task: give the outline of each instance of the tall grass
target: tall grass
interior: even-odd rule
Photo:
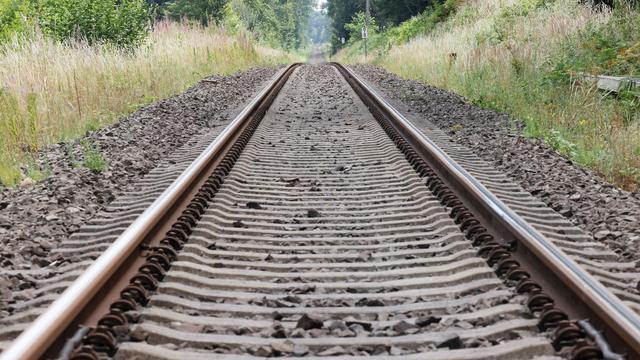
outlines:
[[[182,91],[209,74],[227,74],[255,66],[273,65],[291,60],[286,53],[257,46],[242,34],[230,36],[224,29],[200,27],[169,22],[156,24],[148,42],[142,47],[132,52],[122,51],[106,46],[92,46],[82,43],[58,43],[39,35],[28,38],[16,38],[0,47],[0,183],[11,186],[25,176],[20,165],[28,162],[31,156],[48,144],[75,137],[116,120],[117,116],[131,112],[143,105]]]
[[[616,13],[595,10],[572,0],[510,0],[506,1],[470,0],[460,5],[456,13],[434,30],[368,60],[402,76],[460,93],[479,106],[508,112],[525,122],[527,135],[542,138],[576,162],[597,171],[611,181],[630,189],[637,189],[640,179],[640,101],[633,96],[608,96],[570,77],[572,66],[582,62],[577,58],[593,37],[601,29],[614,26],[613,18],[629,15],[631,22],[640,20],[637,10],[625,9]],[[347,61],[364,61],[362,54],[348,56]],[[573,59],[567,59],[567,53],[572,53]],[[618,49],[606,49],[615,53]],[[561,64],[562,73],[557,73]]]

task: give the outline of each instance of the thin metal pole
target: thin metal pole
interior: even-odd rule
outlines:
[[[365,26],[365,36],[364,40],[365,56],[365,61],[367,60],[368,54],[367,44],[368,38],[368,30],[370,18],[370,0],[366,0],[366,5]]]

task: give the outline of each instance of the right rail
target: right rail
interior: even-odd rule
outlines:
[[[631,309],[555,245],[508,207],[431,140],[425,136],[399,112],[353,72],[340,64],[333,63],[379,121],[392,127],[421,159],[433,171],[472,214],[479,218],[479,222],[491,232],[502,238],[503,243],[488,242],[487,251],[492,251],[496,266],[506,267],[504,271],[517,269],[520,282],[518,288],[541,300],[540,290],[544,289],[551,299],[556,300],[555,308],[546,307],[547,315],[552,322],[563,316],[557,311],[559,309],[570,317],[579,319],[588,318],[598,328],[603,329],[608,341],[619,351],[627,352],[629,359],[640,359],[640,317]],[[520,265],[532,274],[523,275]],[[545,312],[541,316],[544,322]]]

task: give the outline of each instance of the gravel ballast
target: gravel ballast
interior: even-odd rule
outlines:
[[[40,161],[42,166],[49,169],[52,174],[46,180],[36,183],[27,179],[14,189],[3,189],[0,194],[0,271],[34,269],[47,266],[54,259],[48,258],[49,251],[80,228],[85,223],[121,194],[135,190],[132,183],[143,177],[163,159],[197,135],[215,128],[221,128],[229,122],[234,112],[257,93],[275,73],[276,69],[261,68],[249,70],[232,76],[212,76],[202,81],[183,93],[148,106],[112,125],[91,133],[73,143],[53,145],[41,153]],[[102,172],[92,171],[83,166],[84,151],[81,142],[88,143],[99,152],[109,166]],[[11,294],[9,288],[17,285],[0,275],[0,297]]]
[[[403,79],[375,65],[352,65],[352,69],[383,91],[385,96],[402,102],[413,112],[420,115],[410,118],[420,127],[420,119],[427,120],[449,134],[453,141],[470,149],[482,159],[494,165],[516,181],[525,189],[576,225],[591,234],[597,240],[605,243],[622,257],[635,260],[640,266],[640,194],[623,190],[607,182],[596,174],[577,165],[539,140],[525,137],[519,124],[507,115],[479,108],[467,102],[463,97],[448,91],[428,86],[416,81]]]

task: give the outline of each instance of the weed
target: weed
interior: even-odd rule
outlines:
[[[96,118],[93,118],[88,120],[85,126],[86,131],[89,132],[97,131],[101,126],[100,120]]]
[[[450,129],[452,133],[457,133],[461,131],[464,128],[463,125],[459,124],[454,124]]]
[[[51,167],[47,164],[42,167],[38,165],[36,159],[29,159],[24,166],[24,172],[27,178],[29,178],[37,182],[45,180],[52,175],[52,171]]]
[[[104,158],[100,152],[87,141],[83,140],[81,143],[84,159],[83,163],[82,163],[84,167],[89,169],[97,173],[104,172],[108,167],[107,161]]]

